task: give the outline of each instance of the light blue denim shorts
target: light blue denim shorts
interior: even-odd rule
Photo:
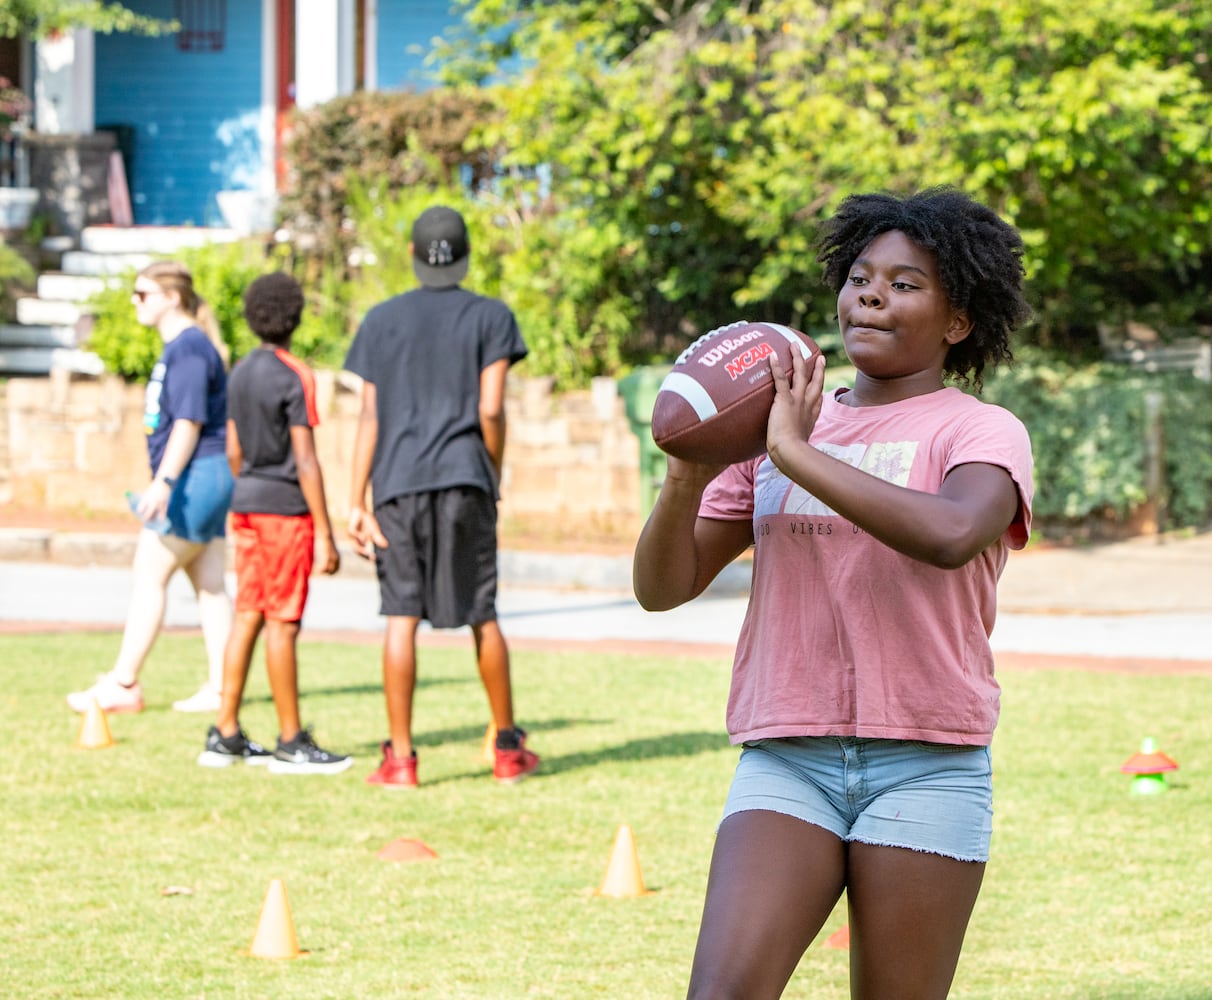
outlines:
[[[801,737],[758,740],[744,744],[725,806],[724,816],[748,810],[767,810],[789,815],[826,829],[844,841],[904,848],[972,862],[987,862],[992,829],[992,786],[991,755],[988,747],[845,737]]]
[[[194,459],[188,464],[171,493],[167,513],[169,525],[166,533],[197,543],[207,543],[214,538],[225,536],[226,518],[231,504],[234,482],[226,456],[219,454]]]

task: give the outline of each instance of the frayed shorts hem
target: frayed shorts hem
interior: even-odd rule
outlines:
[[[744,811],[763,810],[784,814],[821,828],[845,842],[899,848],[974,863],[988,862],[992,828],[992,795],[991,762],[988,747],[949,747],[900,741],[826,737],[758,740],[744,745],[722,817]]]

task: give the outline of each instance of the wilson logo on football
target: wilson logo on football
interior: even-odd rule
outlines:
[[[726,338],[702,353],[696,360],[700,364],[711,367],[726,359],[728,355],[743,347],[747,343],[757,340],[761,340],[765,334],[760,330],[753,330],[736,337]]]

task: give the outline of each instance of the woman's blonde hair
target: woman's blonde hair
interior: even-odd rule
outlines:
[[[221,329],[214,313],[206,302],[195,290],[191,273],[183,264],[173,261],[157,261],[140,270],[140,276],[153,281],[164,291],[178,293],[181,310],[191,317],[204,332],[217,350],[225,367],[229,364],[230,351],[223,339]]]

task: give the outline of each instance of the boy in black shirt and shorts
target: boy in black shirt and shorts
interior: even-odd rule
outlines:
[[[412,230],[413,263],[421,287],[383,301],[365,315],[344,366],[363,379],[362,408],[354,447],[349,532],[362,556],[375,559],[387,628],[382,663],[390,737],[382,743],[382,764],[366,780],[388,788],[411,788],[417,784],[417,760],[412,741],[412,713],[416,676],[416,630],[423,619],[437,628],[471,627],[478,665],[497,733],[492,774],[501,783],[513,783],[537,771],[540,758],[525,746],[525,732],[514,724],[508,647],[498,625],[495,604],[497,577],[496,505],[505,443],[504,395],[508,368],[528,353],[512,313],[502,302],[460,288],[468,269],[470,246],[463,218],[452,209],[438,206],[421,213]],[[373,494],[373,510],[367,506],[368,486]]]
[[[319,421],[313,372],[289,351],[291,337],[300,320],[304,303],[301,287],[288,274],[272,272],[253,281],[244,295],[244,315],[262,344],[237,364],[229,379],[227,454],[236,483],[231,509],[237,580],[235,619],[225,651],[221,706],[197,763],[220,768],[239,761],[267,765],[272,773],[295,774],[337,773],[351,766],[354,759],[319,748],[299,720],[296,646],[313,566],[330,575],[339,569],[339,557],[328,514],[322,473],[315,448],[313,428]],[[264,627],[266,634],[266,667],[281,732],[273,754],[247,738],[237,718],[256,640]]]

